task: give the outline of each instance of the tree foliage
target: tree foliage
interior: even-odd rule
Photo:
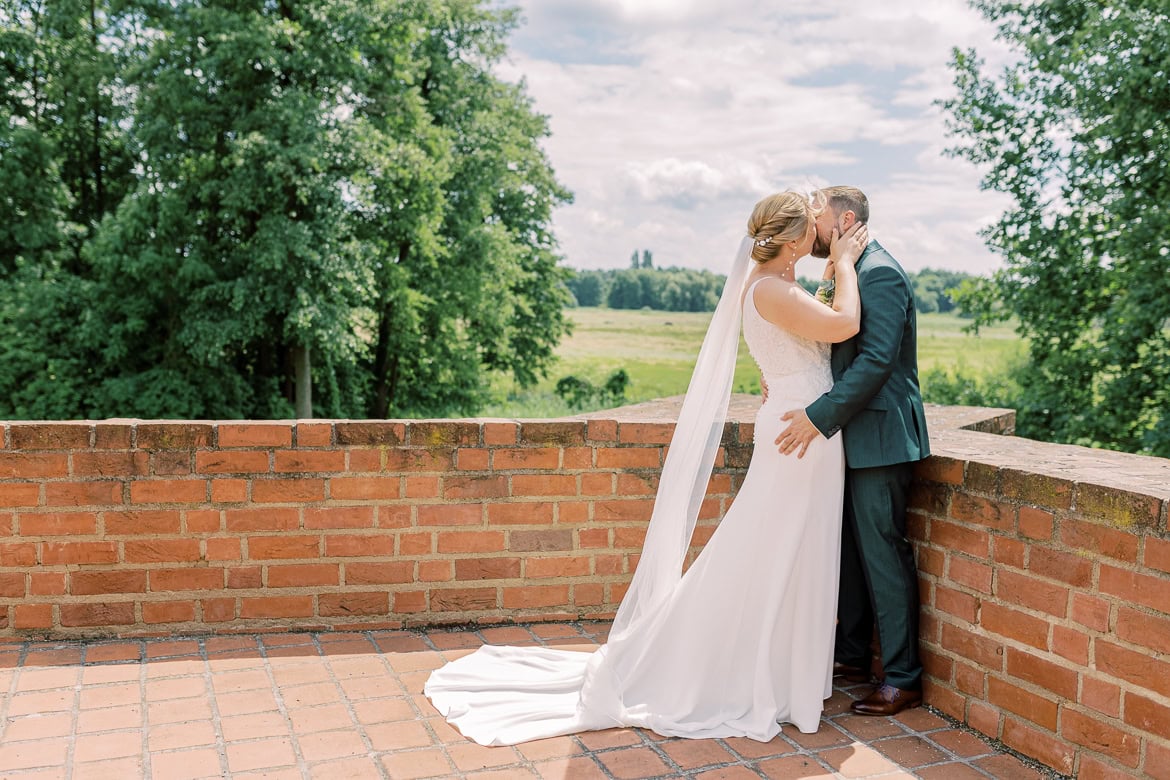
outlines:
[[[713,311],[717,303],[725,277],[710,272],[675,268],[657,270],[643,266],[637,270],[630,269],[616,272],[608,280],[606,303],[612,309],[635,309],[646,308],[671,311]]]
[[[100,227],[135,186],[136,146],[126,127],[129,117],[128,96],[116,77],[132,56],[129,42],[111,45],[110,32],[114,25],[105,4],[78,0],[1,0],[0,5],[0,253],[0,414],[30,418],[86,415],[94,368],[99,361],[100,335],[93,327],[91,302],[100,297],[93,284],[88,248]]]
[[[586,270],[572,272],[565,283],[574,303],[581,306],[607,306],[614,309],[649,309],[675,311],[714,311],[725,280],[725,276],[702,270],[643,267],[624,269]],[[644,256],[651,262],[648,250]],[[634,258],[641,256],[635,251]]]
[[[718,301],[724,277],[708,271],[697,271],[685,269],[655,269],[643,267],[638,269],[620,270],[612,273],[607,280],[605,302],[608,307],[614,309],[639,309],[644,308],[673,311],[713,311]]]
[[[521,86],[504,82],[492,72],[517,15],[474,0],[215,0],[172,2],[149,0],[5,0],[0,26],[5,102],[0,108],[0,174],[27,185],[0,200],[0,326],[5,334],[0,372],[0,414],[22,416],[289,417],[298,355],[311,355],[317,413],[353,417],[473,412],[486,395],[488,370],[504,370],[529,385],[543,372],[566,325],[561,313],[568,296],[549,224],[553,207],[569,200],[538,144],[548,129]]]
[[[973,278],[968,274],[951,270],[927,268],[910,275],[912,282],[917,311],[921,313],[961,313],[955,299],[955,294],[966,280]]]
[[[717,305],[726,276],[707,271],[672,268],[639,267],[627,269],[583,270],[573,272],[566,282],[576,304],[580,306],[605,306],[616,309],[649,309],[675,311],[713,311]],[[947,313],[958,311],[954,297],[961,285],[974,277],[966,273],[943,270],[925,269],[911,274],[918,311]],[[815,293],[820,281],[802,277],[797,280],[809,293]]]
[[[953,63],[958,96],[946,103],[959,144],[954,151],[987,170],[983,186],[1009,194],[1013,204],[985,234],[988,244],[1004,258],[1004,266],[991,280],[970,286],[960,302],[983,322],[1013,316],[1030,345],[1030,369],[1024,372],[1020,430],[1027,435],[1170,456],[1170,202],[1170,14],[1164,0],[1123,0],[1106,4],[1067,0],[1039,3],[984,0],[974,5],[999,27],[999,35],[1019,53],[1019,60],[999,73],[987,73],[975,51],[955,52]]]
[[[565,376],[558,380],[555,386],[555,393],[560,397],[573,409],[583,409],[587,407],[608,408],[619,406],[625,403],[625,394],[630,382],[627,372],[623,369],[618,369],[609,376],[601,386],[594,385],[590,380],[573,375]]]

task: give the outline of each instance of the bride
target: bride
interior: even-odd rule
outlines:
[[[825,204],[793,191],[767,196],[755,206],[700,353],[667,455],[642,555],[605,645],[592,653],[537,647],[484,647],[433,672],[423,690],[441,714],[469,738],[483,745],[504,745],[588,730],[630,726],[647,728],[667,737],[773,739],[786,721],[807,734],[817,730],[824,700],[830,695],[841,533],[844,460],[840,435],[814,441],[802,458],[784,457],[771,443],[780,431],[782,411],[805,406],[831,387],[830,343],[850,339],[859,329],[860,305],[854,264],[867,242],[866,226],[857,224],[841,237],[834,228],[826,277],[836,285],[831,306],[806,293],[796,281],[795,263],[811,251],[816,235],[814,221]],[[743,485],[711,539],[684,575],[682,567],[724,427],[742,317],[743,335],[768,390],[755,424],[755,448]]]

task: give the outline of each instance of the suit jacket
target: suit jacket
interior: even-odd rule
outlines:
[[[875,241],[871,241],[856,263],[861,301],[860,333],[848,340],[832,346],[831,363],[834,386],[805,409],[811,421],[827,438],[842,430],[846,462],[850,468],[869,468],[919,460],[929,455],[929,443],[917,371],[915,303],[911,284],[903,268]]]

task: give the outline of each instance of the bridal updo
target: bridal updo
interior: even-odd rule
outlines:
[[[756,204],[747,223],[748,235],[756,241],[750,257],[758,263],[763,264],[777,257],[786,243],[803,238],[823,206],[800,192],[784,191],[766,197]]]

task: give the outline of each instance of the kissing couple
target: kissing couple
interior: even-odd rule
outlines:
[[[889,715],[921,703],[917,576],[904,518],[913,463],[930,455],[917,372],[915,304],[909,279],[893,257],[868,235],[869,199],[856,187],[834,186],[807,195],[789,190],[765,197],[753,209],[702,346],[666,457],[643,551],[606,643],[593,653],[549,648],[485,646],[432,672],[423,691],[460,733],[482,745],[505,745],[594,729],[641,726],[664,736],[699,738],[745,737],[770,742],[787,722],[806,734],[816,731],[835,675],[868,682],[876,637],[884,679],[851,707],[859,715]],[[684,561],[723,433],[741,330],[761,373],[765,399],[756,417],[754,451],[742,485],[711,539],[684,574]],[[812,296],[796,280],[795,264],[807,255],[828,259],[821,288]]]

